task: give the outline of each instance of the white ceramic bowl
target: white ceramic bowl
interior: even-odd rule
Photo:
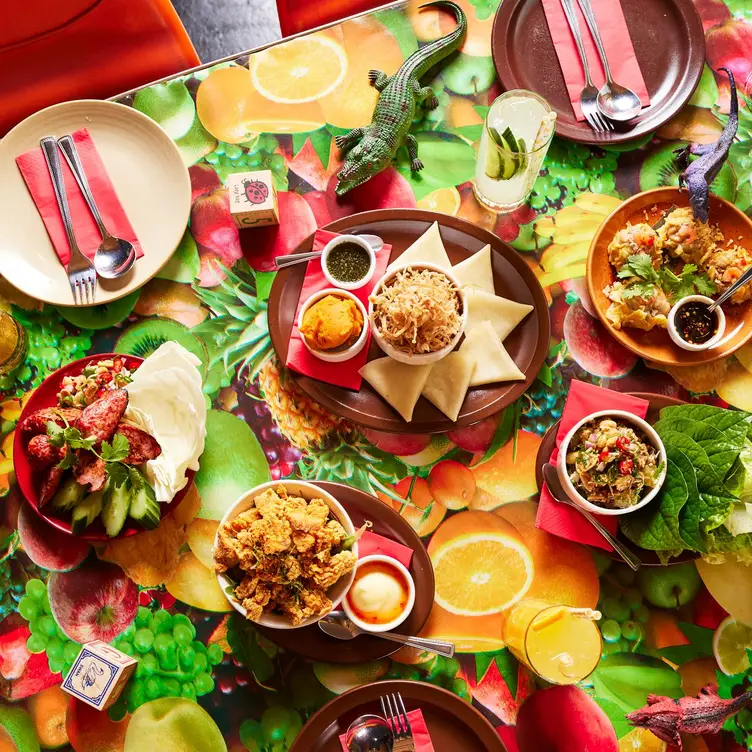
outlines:
[[[330,351],[322,351],[311,348],[301,332],[301,339],[306,349],[319,359],[328,362],[343,362],[349,360],[360,352],[366,344],[369,325],[369,321],[365,306],[356,296],[349,292],[341,289],[327,288],[311,295],[305,302],[301,308],[298,320],[298,328],[302,328],[303,317],[306,311],[315,303],[326,296],[331,295],[352,300],[357,306],[363,318],[363,326],[359,337],[350,347],[344,350]]]
[[[252,507],[254,499],[268,489],[275,489],[282,485],[290,494],[310,500],[316,498],[322,499],[327,505],[336,519],[340,522],[348,536],[354,535],[355,530],[351,520],[342,505],[330,494],[312,483],[295,480],[280,480],[268,482],[257,486],[241,496],[228,509],[220,522],[220,526]],[[255,623],[278,629],[297,629],[316,623],[325,615],[310,618],[295,627],[286,616],[264,613]],[[355,570],[340,578],[326,593],[332,602],[332,610],[336,609],[354,580]],[[226,590],[234,584],[222,573],[216,573],[217,580],[222,591],[234,609],[247,618],[247,610]],[[351,549],[357,558],[358,552],[358,544],[356,542]],[[218,538],[217,532],[213,550],[216,550]]]
[[[716,314],[718,322],[718,329],[715,335],[705,343],[699,344],[693,344],[688,342],[681,337],[676,326],[676,315],[681,308],[688,303],[693,302],[702,302],[709,305],[715,302],[712,298],[701,295],[691,295],[683,298],[673,305],[669,313],[667,319],[667,326],[669,335],[672,341],[680,348],[690,351],[702,351],[710,349],[718,344],[724,336],[726,327],[726,319],[725,314],[721,307],[716,308],[714,312]]]
[[[466,297],[458,281],[452,272],[437,265],[429,263],[407,263],[394,268],[383,276],[374,286],[371,296],[377,295],[381,288],[395,277],[397,273],[408,268],[429,270],[442,273],[457,287],[462,309],[460,329],[450,343],[439,351],[428,353],[411,355],[397,349],[384,340],[373,320],[374,307],[369,298],[369,318],[373,338],[385,354],[397,361],[411,365],[424,365],[437,362],[453,351],[465,331],[467,320],[467,304]]]
[[[342,601],[341,605],[350,620],[364,631],[373,632],[384,632],[392,630],[404,622],[414,607],[415,599],[415,585],[412,576],[402,563],[391,557],[380,554],[374,554],[361,558],[356,565],[355,574],[358,568],[370,562],[384,562],[394,567],[404,576],[408,586],[408,600],[405,608],[401,615],[390,622],[376,625],[367,623],[358,618],[350,607],[346,597]]]
[[[591,513],[606,516],[617,516],[631,513],[646,506],[656,497],[666,477],[667,459],[664,445],[654,428],[644,420],[628,412],[617,410],[605,410],[592,413],[581,420],[567,433],[560,445],[557,463],[557,474],[570,499]],[[648,492],[638,503],[630,507],[622,509],[609,509],[589,502],[575,489],[569,478],[566,463],[566,458],[572,439],[584,424],[593,420],[611,418],[619,422],[629,423],[643,432],[648,440],[658,451],[658,464],[663,468],[655,487]]]
[[[334,287],[344,290],[353,290],[361,288],[371,280],[375,271],[376,261],[375,253],[372,247],[362,238],[356,235],[341,235],[328,242],[322,251],[321,262],[322,272],[330,284]],[[338,246],[345,243],[353,243],[364,249],[368,253],[370,261],[369,269],[366,275],[356,282],[349,283],[338,280],[329,273],[327,262],[331,251]]]

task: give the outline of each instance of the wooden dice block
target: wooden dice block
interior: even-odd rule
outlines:
[[[230,203],[231,215],[236,226],[241,229],[279,224],[278,208],[276,190],[274,186],[272,172],[268,170],[230,174],[227,179],[227,186]]]
[[[103,710],[111,706],[117,699],[137,665],[137,660],[101,641],[94,641],[83,645],[81,650],[61,688],[78,699],[99,710]]]

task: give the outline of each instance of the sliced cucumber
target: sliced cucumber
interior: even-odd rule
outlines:
[[[514,136],[512,132],[510,127],[506,127],[502,134],[502,137],[508,146],[509,150],[514,153],[518,153],[520,150],[517,141]]]
[[[101,513],[101,518],[107,533],[109,537],[114,537],[119,534],[123,527],[128,514],[131,502],[131,491],[128,482],[124,482],[119,486],[109,489],[106,495],[104,506]]]
[[[514,157],[510,153],[510,148],[508,144],[496,128],[488,127],[492,142],[489,146],[486,161],[485,172],[488,177],[497,180],[510,178],[515,174],[517,167],[517,163]]]
[[[501,156],[498,149],[493,144],[489,144],[487,152],[485,170],[485,174],[492,179],[497,180],[501,177],[502,169],[502,165]]]
[[[62,484],[50,503],[50,508],[60,511],[70,511],[83,499],[85,491],[84,487],[73,478],[68,478]]]
[[[105,494],[105,490],[101,490],[90,494],[77,504],[73,510],[71,521],[71,532],[75,535],[81,535],[100,513],[103,507]]]
[[[528,162],[527,151],[527,147],[524,139],[520,138],[517,141],[519,154],[517,155],[518,169],[521,170],[526,169]]]
[[[158,526],[161,518],[161,511],[159,502],[157,501],[152,488],[144,483],[139,490],[134,492],[130,507],[129,516],[148,529],[153,529]]]

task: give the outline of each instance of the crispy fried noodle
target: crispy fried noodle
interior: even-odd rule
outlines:
[[[450,344],[461,328],[461,302],[458,288],[441,272],[408,268],[397,273],[390,283],[383,286],[378,294],[371,296],[370,301],[373,305],[373,322],[387,343],[400,350],[412,354],[435,352]]]

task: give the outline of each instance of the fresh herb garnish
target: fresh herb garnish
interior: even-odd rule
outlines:
[[[657,270],[652,266],[652,258],[646,253],[631,255],[617,274],[618,279],[638,279],[627,287],[621,295],[625,299],[636,297],[651,298],[655,293],[655,287],[659,287],[672,301],[677,300],[697,292],[704,295],[713,295],[717,290],[715,285],[706,274],[698,271],[698,267],[694,264],[685,264],[681,272],[677,274],[665,266]]]

